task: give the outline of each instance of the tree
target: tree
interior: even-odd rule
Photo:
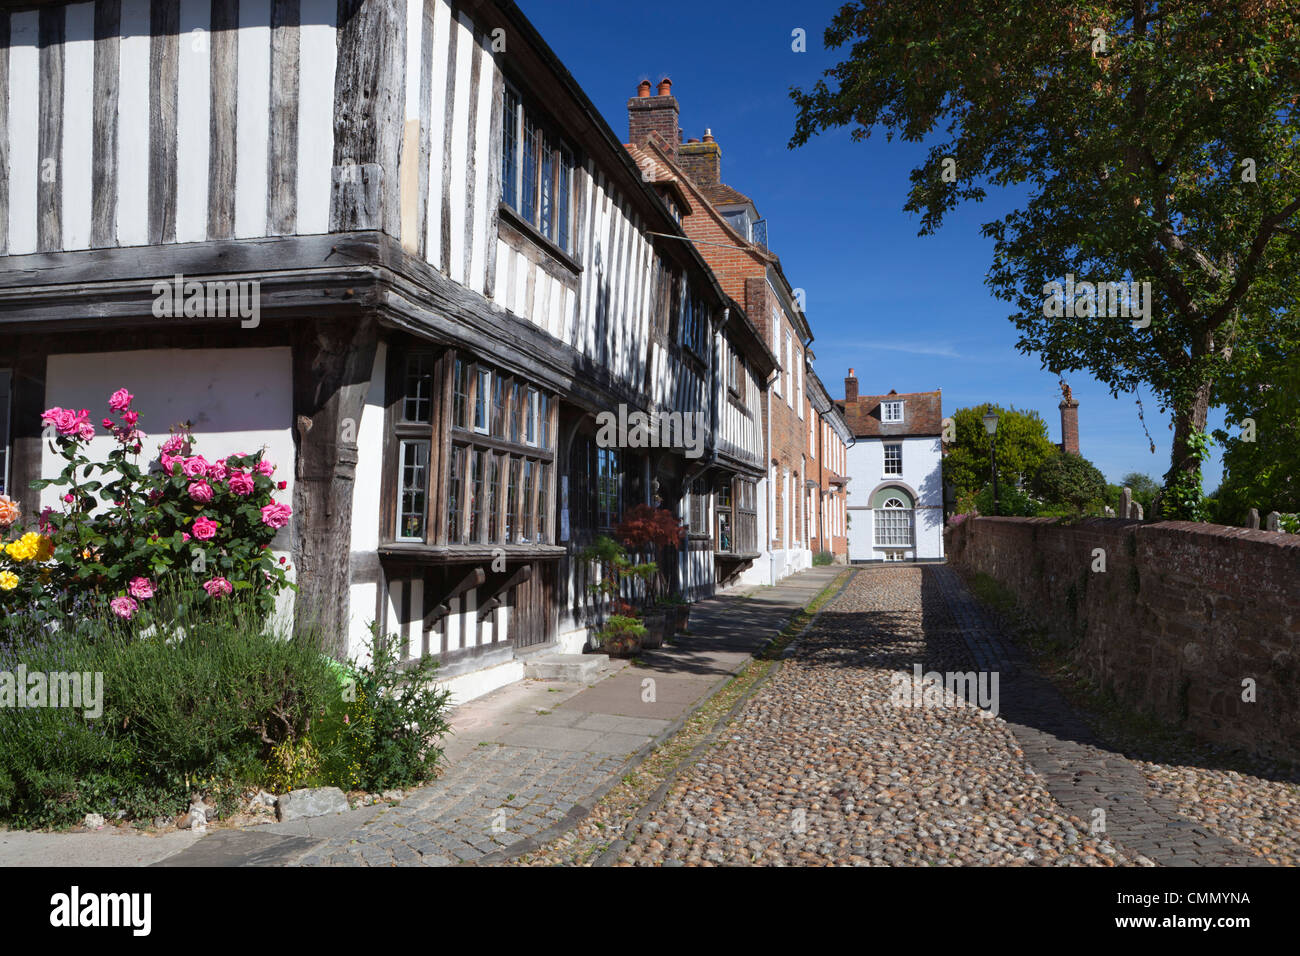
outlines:
[[[1262,515],[1274,510],[1284,513],[1300,512],[1300,415],[1296,414],[1300,399],[1300,361],[1267,342],[1253,357],[1254,361],[1238,375],[1220,382],[1220,391],[1227,409],[1228,427],[1213,434],[1224,446],[1224,480],[1217,494],[1217,521],[1244,525],[1252,506]]]
[[[1020,485],[1042,465],[1055,451],[1055,446],[1048,438],[1047,426],[1036,411],[985,405],[957,410],[952,416],[955,429],[955,440],[946,446],[942,467],[945,482],[951,483],[957,496],[977,493],[990,479],[990,442],[981,417],[991,409],[999,415],[996,439],[999,482],[1009,485]]]
[[[997,296],[1018,306],[1019,351],[1039,354],[1044,367],[1058,373],[1085,368],[1117,394],[1147,385],[1172,418],[1173,442],[1165,484],[1174,514],[1191,514],[1198,506],[1205,427],[1216,381],[1232,375],[1261,338],[1300,348],[1300,332],[1288,288],[1300,262],[1300,137],[1298,133],[1300,6],[1280,0],[1215,0],[1183,5],[1138,0],[1080,3],[1061,0],[974,0],[962,4],[876,0],[843,5],[824,35],[829,49],[850,45],[850,54],[809,91],[791,89],[798,113],[792,148],[825,129],[851,126],[853,139],[865,139],[878,127],[912,142],[938,135],[924,163],[913,170],[905,210],[921,214],[920,234],[932,233],[959,202],[985,198],[984,185],[1027,187],[1025,205],[982,228],[996,243],[988,284]],[[1097,288],[1067,292],[1074,280],[1106,284],[1105,308],[1098,310]],[[1112,313],[1137,311],[1132,321]]]
[[[1049,505],[1063,505],[1077,512],[1081,511],[1090,504],[1101,500],[1106,492],[1105,476],[1090,462],[1078,454],[1058,452],[1042,464],[1030,481],[1031,492]]]

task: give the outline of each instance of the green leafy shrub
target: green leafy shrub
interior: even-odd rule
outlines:
[[[0,708],[0,815],[22,826],[58,826],[78,822],[88,811],[109,815],[120,810],[128,819],[143,820],[182,812],[196,789],[214,797],[220,810],[232,808],[241,787],[275,785],[276,757],[287,749],[304,749],[337,693],[338,680],[312,636],[286,638],[260,625],[255,598],[249,594],[207,610],[202,618],[167,628],[124,620],[102,609],[69,626],[50,630],[18,614],[0,621],[0,669],[14,674],[22,664],[28,673],[57,671],[102,674],[102,713],[96,717],[79,708]],[[173,604],[172,589],[164,581],[159,601]]]
[[[825,566],[833,563],[833,556],[831,552],[827,551],[821,551],[813,555],[812,561],[814,566]]]
[[[433,777],[443,753],[439,743],[448,731],[449,691],[432,683],[439,663],[427,656],[404,663],[400,657],[400,638],[394,634],[382,639],[373,627],[370,659],[335,674],[334,703],[318,736],[326,753],[322,765],[326,778],[346,789],[379,790],[408,787]]]
[[[1077,513],[1105,498],[1107,486],[1104,476],[1091,462],[1077,454],[1061,452],[1048,458],[1035,472],[1029,486],[1031,493],[1050,507],[1071,509]]]

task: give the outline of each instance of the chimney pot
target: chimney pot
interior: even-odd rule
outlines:
[[[648,98],[651,94],[651,83],[647,80],[643,80],[638,86],[637,93],[638,97],[643,98]]]
[[[667,96],[671,95],[671,81],[668,77],[664,77],[659,84],[658,89],[658,96]]]
[[[686,142],[689,144],[699,144],[700,140],[697,138],[691,138]]]
[[[711,129],[706,128],[706,130],[703,139],[704,142],[709,143],[716,142],[711,132]]]
[[[855,375],[854,369],[850,368],[848,377],[845,378],[845,399],[846,405],[851,404],[856,404],[859,397],[859,382]]]

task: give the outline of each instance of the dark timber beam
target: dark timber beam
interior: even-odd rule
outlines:
[[[429,632],[445,617],[451,613],[450,605],[453,600],[465,593],[482,585],[487,577],[482,567],[476,567],[467,573],[457,585],[448,592],[438,604],[431,607],[425,615],[423,626],[424,632]]]
[[[479,609],[477,613],[477,621],[482,622],[490,614],[503,604],[507,593],[518,585],[528,581],[532,578],[533,570],[531,565],[524,565],[518,569],[495,588],[492,593]]]
[[[295,602],[295,626],[300,629],[320,627],[325,648],[341,659],[346,653],[349,606],[351,531],[356,466],[358,458],[356,437],[372,372],[378,340],[378,326],[370,319],[355,322],[334,320],[295,327],[293,394],[296,454],[296,477],[293,500],[296,523],[294,551],[298,590]]]

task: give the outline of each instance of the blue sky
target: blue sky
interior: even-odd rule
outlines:
[[[586,91],[620,139],[627,139],[626,102],[641,80],[671,76],[685,138],[700,137],[709,127],[722,149],[722,180],[753,198],[769,227],[769,240],[793,286],[805,288],[817,372],[834,397],[841,397],[847,368],[855,367],[863,394],[942,389],[944,413],[989,401],[1040,412],[1054,441],[1059,441],[1059,385],[1034,356],[1018,353],[1009,305],[993,298],[984,284],[993,246],[978,233],[981,224],[1004,214],[1016,197],[992,191],[988,200],[956,209],[936,236],[918,237],[918,219],[902,211],[910,169],[924,157],[925,144],[887,142],[882,134],[855,144],[846,131],[825,133],[793,152],[786,147],[795,125],[789,87],[811,85],[843,52],[823,49],[822,33],[841,4],[825,0],[720,2],[573,0],[520,0],[520,6]],[[1133,470],[1161,477],[1167,468],[1171,431],[1150,393],[1142,393],[1146,422],[1157,451],[1151,454],[1132,393],[1113,400],[1105,387],[1084,372],[1068,377],[1079,408],[1081,451],[1112,481]],[[1218,449],[1204,471],[1206,491],[1216,489],[1222,473]],[[795,29],[806,30],[807,53],[792,51]],[[1211,415],[1210,428],[1222,425],[1222,413]]]

